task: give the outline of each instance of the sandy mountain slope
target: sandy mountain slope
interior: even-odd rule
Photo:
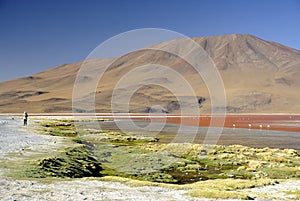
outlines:
[[[217,78],[207,76],[203,80],[203,75],[197,72],[188,61],[190,58],[206,68],[212,68],[202,58],[190,51],[191,47],[182,38],[180,43],[176,41],[168,41],[158,44],[112,59],[92,59],[72,64],[65,64],[31,76],[0,83],[0,112],[21,112],[25,110],[29,112],[72,112],[72,98],[74,85],[76,79],[76,101],[82,102],[74,108],[77,112],[91,110],[91,96],[95,102],[96,112],[125,112],[127,105],[130,112],[160,112],[179,113],[181,108],[186,108],[192,105],[196,96],[201,113],[211,113],[211,96],[208,90],[225,90],[227,103],[226,108],[228,113],[246,113],[259,112],[274,113],[279,112],[300,113],[300,95],[297,91],[300,87],[300,51],[272,42],[263,40],[250,35],[236,34],[232,35],[193,38],[193,40],[200,45],[212,59],[222,78],[225,89],[216,89],[206,84]],[[186,58],[180,58],[171,51],[160,51],[166,48],[180,52],[186,52]],[[192,87],[194,94],[190,93],[186,88],[185,81]],[[100,80],[100,74],[105,71],[103,75]],[[78,76],[79,68],[82,72]]]

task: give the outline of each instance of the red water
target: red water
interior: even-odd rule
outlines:
[[[167,120],[168,123],[181,123],[196,126],[221,126],[229,128],[238,128],[259,129],[278,130],[300,132],[300,115],[259,115],[249,115],[244,114],[242,115],[237,115],[215,116],[209,116],[187,117],[181,117],[183,118],[175,117],[168,117]],[[195,121],[195,118],[198,118],[198,121]]]
[[[272,130],[289,131],[300,132],[300,114],[230,114],[223,116],[213,116],[209,115],[189,116],[171,115],[167,114],[165,115],[147,114],[115,114],[113,115],[109,113],[99,113],[95,115],[99,118],[114,119],[126,119],[130,118],[136,120],[141,120],[148,121],[152,119],[156,121],[162,121],[166,120],[166,123],[181,124],[189,125],[194,126],[215,126],[231,128],[238,128],[259,129]],[[39,114],[35,113],[36,114],[28,114],[31,116],[74,116],[74,114],[70,113],[43,113]],[[91,114],[75,114],[75,116],[87,116],[91,116]],[[0,114],[1,115],[17,116],[23,114]]]
[[[233,115],[219,116],[204,115],[196,116],[185,116],[167,115],[164,117],[155,116],[148,117],[144,116],[144,117],[133,116],[132,119],[139,120],[150,120],[151,117],[157,121],[161,121],[165,118],[167,123],[178,124],[182,124],[194,126],[212,126],[232,128],[240,128],[257,129],[274,130],[287,131],[300,132],[300,115],[275,114],[231,114]]]

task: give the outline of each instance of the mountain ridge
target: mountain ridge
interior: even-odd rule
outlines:
[[[300,113],[300,108],[298,104],[300,97],[296,92],[300,85],[300,51],[271,41],[267,41],[248,34],[230,34],[221,36],[208,36],[191,38],[204,49],[214,62],[224,82],[227,99],[227,111],[233,113],[255,113],[259,112],[270,113]],[[79,81],[87,84],[92,82],[94,74],[100,73],[99,69],[110,66],[105,75],[97,87],[95,96],[97,112],[110,112],[112,93],[116,84],[122,77],[136,68],[151,63],[167,66],[181,73],[184,78],[190,82],[195,91],[197,98],[203,100],[198,106],[203,113],[210,113],[211,109],[209,92],[203,80],[187,62],[167,52],[150,50],[146,48],[138,50],[116,58],[91,59],[70,64],[64,64],[30,76],[0,83],[0,112],[21,112],[25,110],[31,112],[72,112],[72,97],[73,87],[79,70],[82,65],[91,65],[90,70],[85,77],[81,77]],[[150,85],[139,88],[131,98],[130,107],[130,112],[146,112],[150,111],[176,113],[180,113],[180,107],[176,98],[170,91],[161,87]],[[154,72],[150,69],[146,69],[143,73],[136,75],[142,79],[149,79],[146,75]],[[173,41],[168,41],[152,45],[152,47],[160,47],[166,45],[170,45]],[[128,91],[136,84],[133,79],[132,85],[128,84]],[[159,80],[163,83],[171,82],[166,76],[165,80]],[[160,105],[163,110],[152,108],[156,105]],[[83,97],[88,95],[83,93]],[[184,49],[189,47],[180,47]]]

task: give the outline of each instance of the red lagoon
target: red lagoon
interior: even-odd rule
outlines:
[[[122,113],[99,113],[95,114],[87,113],[79,113],[75,114],[71,113],[33,113],[29,116],[51,116],[56,117],[60,116],[65,117],[92,117],[108,119],[115,120],[127,119],[148,121],[152,120],[155,121],[164,122],[171,124],[180,124],[205,127],[209,126],[213,126],[229,128],[240,128],[257,129],[274,130],[287,131],[300,132],[300,114],[237,114],[215,115],[180,115],[172,114],[132,113],[128,114]],[[0,115],[11,116],[18,116],[24,114],[0,114]]]

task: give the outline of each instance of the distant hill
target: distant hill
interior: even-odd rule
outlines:
[[[227,112],[232,113],[300,113],[300,93],[298,93],[300,86],[300,51],[272,42],[263,40],[253,36],[244,34],[192,38],[211,56],[224,82],[227,99]],[[71,64],[65,64],[28,77],[8,81],[0,83],[0,113],[31,111],[32,112],[72,112],[72,96],[74,83],[78,72],[83,62]],[[79,81],[88,85],[96,72],[115,61],[106,72],[96,89],[96,106],[97,112],[111,112],[111,97],[116,84],[124,75],[137,67],[150,63],[168,66],[180,73],[193,86],[199,101],[200,112],[205,113],[210,113],[210,97],[206,86],[202,79],[189,64],[167,52],[142,49],[122,56],[116,59],[93,59],[86,61],[90,67],[90,71]],[[180,113],[180,107],[175,96],[167,89],[154,85],[149,85],[138,89],[130,99],[130,112],[156,112],[162,111],[170,113]],[[146,79],[151,69],[138,72],[137,77]],[[131,91],[131,84],[137,84],[134,80],[130,80],[125,90]],[[167,41],[160,44],[154,44],[153,47],[165,46],[173,42]],[[170,82],[167,76],[161,82]],[[87,95],[83,90],[81,100]],[[159,104],[162,107],[151,107]],[[77,108],[79,112],[81,108]]]

